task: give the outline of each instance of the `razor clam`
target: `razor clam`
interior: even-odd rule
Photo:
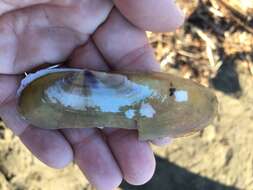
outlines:
[[[183,79],[169,74],[156,72],[142,73],[132,72],[110,73],[87,70],[63,68],[43,70],[29,76],[32,81],[27,78],[23,80],[21,88],[19,89],[18,110],[22,117],[34,126],[47,129],[105,127],[132,129],[137,129],[139,133],[139,138],[145,140],[150,140],[168,136],[175,137],[181,136],[196,131],[201,130],[211,122],[215,116],[217,111],[217,101],[216,97],[209,89],[202,86],[189,80]]]

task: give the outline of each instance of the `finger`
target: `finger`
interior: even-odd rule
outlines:
[[[173,138],[169,137],[165,137],[165,138],[156,139],[151,141],[152,144],[159,146],[164,146],[172,143],[173,142]]]
[[[28,126],[25,130],[19,137],[23,143],[36,157],[47,165],[56,168],[62,168],[66,166],[73,161],[73,154],[71,146],[69,144],[59,131],[55,130],[56,131],[52,131],[31,127],[33,126]]]
[[[152,151],[150,147],[147,142],[143,142],[139,141],[137,135],[136,131],[128,130],[123,130],[107,129],[103,131],[107,134],[108,143],[115,157],[119,164],[124,176],[124,179],[129,183],[135,185],[140,185],[145,183],[150,180],[154,173],[155,167],[155,159]]]
[[[96,70],[105,71],[110,70],[110,69],[105,61],[103,57],[98,50],[92,40],[89,40],[86,44],[80,47],[74,51],[70,59],[70,61],[69,66],[77,68],[82,68]]]
[[[107,22],[95,33],[94,38],[96,45],[104,56],[110,66],[111,67],[117,70],[156,70],[159,68],[157,63],[155,61],[154,56],[150,47],[146,45],[148,43],[144,32],[138,29],[124,20],[116,10],[113,10]],[[137,136],[137,131],[117,130],[110,134],[107,133],[107,138],[111,149],[120,166],[124,176],[124,179],[130,183],[138,185],[146,182],[150,179],[154,172],[155,164],[154,156],[147,142],[139,142]]]
[[[73,157],[72,149],[69,144],[61,134],[57,131],[52,131],[44,130],[36,128],[30,126],[24,121],[20,117],[17,110],[17,105],[15,101],[16,90],[18,85],[18,77],[0,76],[0,89],[7,89],[5,92],[1,90],[0,93],[0,100],[4,100],[0,102],[0,115],[7,127],[9,127],[15,134],[19,136],[21,140],[34,155],[43,162],[48,165],[55,168],[61,168],[65,166],[71,162]]]
[[[74,3],[74,1],[67,6],[60,6],[38,5],[31,8],[27,8],[14,11],[0,17],[0,29],[1,33],[0,38],[0,63],[1,61],[0,73],[10,74],[21,73],[38,66],[43,63],[57,63],[65,60],[75,48],[84,43],[88,40],[90,34],[94,32],[99,25],[106,19],[112,7],[112,3],[108,0],[95,0],[89,3],[81,1]]]
[[[159,64],[156,62],[152,47],[148,44],[148,40],[144,31],[135,27],[135,26],[131,24],[125,19],[122,16],[115,8],[111,13],[108,19],[96,32],[93,37],[96,46],[100,51],[108,63],[110,67],[116,70],[159,70]]]
[[[74,150],[75,156],[75,160],[87,178],[94,187],[99,190],[108,189],[114,189],[119,186],[122,180],[122,175],[120,170],[116,163],[116,162],[112,155],[110,150],[105,142],[101,136],[98,130],[94,129],[64,129],[62,131],[67,139],[71,144]]]
[[[130,22],[144,30],[147,30],[155,32],[164,32],[171,31],[179,27],[183,23],[184,19],[183,15],[179,8],[175,4],[174,0],[137,0],[139,1],[133,0],[124,0],[126,1],[118,0],[113,0],[116,6],[120,11]]]
[[[75,154],[75,159],[77,163],[81,169],[92,185],[96,187],[96,189],[114,189],[119,186],[122,180],[122,175],[120,170],[110,150],[97,129],[64,129],[62,131],[71,144],[74,150]],[[76,50],[74,52],[70,59],[70,64],[68,65],[72,67],[83,68],[106,71],[110,70],[100,53],[97,49],[92,40],[90,41]]]

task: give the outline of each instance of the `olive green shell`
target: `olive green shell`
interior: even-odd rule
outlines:
[[[189,80],[184,79],[168,74],[156,72],[144,73],[107,73],[88,70],[70,69],[51,69],[50,72],[46,73],[38,77],[24,87],[20,92],[18,104],[19,111],[23,118],[34,126],[49,129],[74,128],[106,127],[132,129],[138,129],[140,139],[154,139],[168,136],[175,137],[184,135],[191,132],[200,130],[209,124],[215,116],[217,111],[217,100],[215,96],[209,89],[204,87]]]

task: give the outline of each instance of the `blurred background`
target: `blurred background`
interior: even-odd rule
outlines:
[[[148,33],[150,42],[155,49],[156,56],[160,63],[163,70],[185,78],[189,78],[213,89],[219,100],[219,115],[215,122],[204,130],[192,136],[177,139],[169,146],[161,148],[153,147],[156,154],[157,166],[155,175],[151,181],[143,186],[135,187],[125,183],[121,184],[120,190],[167,190],[171,189],[204,190],[235,190],[240,189],[253,190],[253,184],[253,0],[176,0],[185,13],[187,18],[184,26],[172,33],[164,33],[160,34]],[[70,190],[92,190],[75,164],[63,170],[57,170],[49,168],[32,156],[28,151],[4,124],[0,122],[0,190],[49,190],[53,189]]]

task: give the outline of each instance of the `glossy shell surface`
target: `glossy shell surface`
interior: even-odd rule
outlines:
[[[208,89],[189,80],[187,80],[168,74],[156,72],[144,73],[108,73],[89,70],[69,69],[51,69],[51,70],[38,72],[36,77],[32,77],[32,81],[21,87],[19,94],[18,109],[23,118],[36,127],[51,129],[69,128],[110,127],[117,128],[138,129],[140,139],[154,139],[168,136],[175,137],[184,135],[188,133],[200,130],[209,124],[215,116],[217,111],[217,100],[214,94]]]

